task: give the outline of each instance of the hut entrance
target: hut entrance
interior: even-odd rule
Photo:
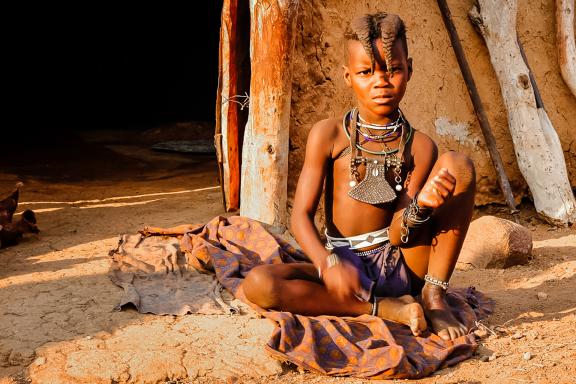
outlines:
[[[0,155],[2,171],[17,175],[25,181],[37,177],[56,181],[78,180],[142,179],[153,168],[167,179],[171,174],[189,177],[200,170],[209,169],[213,175],[206,184],[217,186],[218,181],[216,156],[213,144],[216,110],[216,92],[218,84],[218,50],[221,12],[223,0],[198,2],[192,13],[172,11],[163,15],[155,8],[146,13],[142,7],[124,12],[120,9],[96,15],[92,9],[75,18],[53,15],[40,15],[34,20],[26,20],[31,37],[29,41],[13,43],[8,52],[11,79],[7,91],[10,96],[7,110],[14,115],[3,133],[3,148]],[[161,153],[153,150],[155,145],[175,141],[201,141],[202,150],[212,152],[207,154],[174,151]],[[180,184],[179,188],[191,188],[186,184]]]
[[[230,211],[239,209],[240,201],[240,182],[242,151],[242,145],[245,127],[248,120],[248,106],[251,74],[250,51],[250,15],[249,0],[224,0],[222,10],[219,59],[219,80],[216,113],[217,118],[215,139],[217,148],[220,173],[220,177],[225,209]]]

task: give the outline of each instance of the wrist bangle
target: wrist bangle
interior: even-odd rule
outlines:
[[[340,258],[334,253],[332,252],[326,256],[326,269],[328,269],[337,265],[340,264]],[[317,271],[318,269],[318,275],[321,280],[322,278],[322,271],[321,266],[318,266]]]

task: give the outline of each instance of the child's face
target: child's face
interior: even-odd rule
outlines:
[[[387,69],[384,58],[385,53],[381,39],[373,40],[373,48],[375,59],[375,70],[371,74],[371,64],[370,59],[360,42],[352,40],[348,42],[348,66],[344,66],[344,77],[346,82],[353,90],[357,98],[360,115],[369,121],[376,122],[383,120],[396,111],[403,96],[412,73],[412,59],[408,58],[400,40],[396,40],[392,48],[392,69]]]

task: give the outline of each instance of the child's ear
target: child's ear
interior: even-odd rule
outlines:
[[[408,81],[410,80],[413,72],[413,65],[412,58],[408,58],[407,60],[408,70]]]
[[[346,83],[348,87],[351,87],[351,77],[349,69],[347,66],[343,65],[343,76]]]

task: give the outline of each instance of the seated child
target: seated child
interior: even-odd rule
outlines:
[[[306,315],[352,315],[370,314],[409,326],[414,335],[420,335],[430,322],[433,331],[445,340],[456,339],[469,331],[453,317],[444,297],[472,216],[475,190],[475,171],[471,159],[453,151],[438,157],[436,145],[430,137],[411,126],[399,107],[413,71],[412,60],[408,55],[404,22],[396,15],[382,12],[354,18],[346,32],[346,59],[343,68],[344,80],[356,95],[357,105],[340,119],[326,119],[315,124],[309,134],[304,165],[298,182],[291,218],[292,233],[313,264],[282,264],[258,266],[249,273],[244,282],[244,291],[247,298],[261,307]],[[314,216],[325,185],[326,245],[314,225]]]

